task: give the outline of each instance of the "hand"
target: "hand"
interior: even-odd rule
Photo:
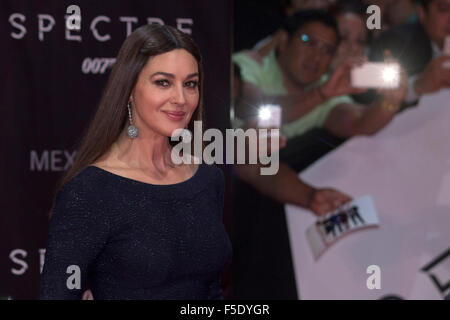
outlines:
[[[280,129],[278,128],[268,128],[267,131],[267,135],[260,134],[259,129],[257,129],[258,143],[258,147],[257,151],[259,155],[259,148],[262,147],[267,146],[267,155],[271,155],[273,151],[278,151],[286,146],[287,140],[287,139],[284,135],[280,134],[272,136],[272,133],[270,129]],[[271,139],[278,139],[278,148],[273,150],[271,148],[272,144]],[[263,153],[266,150],[262,150]]]
[[[329,99],[333,97],[350,94],[358,94],[363,93],[368,90],[364,88],[354,88],[351,84],[351,79],[350,74],[352,68],[359,66],[366,61],[364,58],[355,58],[353,59],[349,59],[344,62],[336,68],[336,69],[330,76],[327,82],[320,87],[321,92],[326,99]]]
[[[414,84],[414,88],[417,94],[421,95],[435,92],[441,89],[441,88],[450,87],[450,69],[444,67],[443,64],[450,64],[450,56],[442,56],[437,58],[430,61],[421,75],[417,79]]]
[[[82,300],[94,300],[94,298],[92,293],[90,289],[89,289],[85,291],[82,296]]]
[[[267,155],[270,156],[272,152],[277,151],[285,147],[287,143],[287,137],[281,134],[281,133],[276,136],[272,137],[271,129],[281,129],[276,127],[266,128],[263,129],[267,129],[267,136],[262,136],[257,125],[257,119],[253,119],[245,122],[242,129],[245,131],[249,129],[253,129],[256,130],[257,144],[255,150],[257,158],[259,154],[259,148],[261,147],[268,146],[261,152],[265,153],[267,148]],[[271,138],[278,139],[278,150],[271,150]],[[249,156],[250,149],[249,142],[246,138],[245,142],[246,146],[246,156]]]
[[[311,209],[316,215],[320,216],[325,214],[336,209],[346,203],[352,200],[352,198],[345,194],[333,189],[328,189],[315,189],[312,194],[309,204],[309,209]]]

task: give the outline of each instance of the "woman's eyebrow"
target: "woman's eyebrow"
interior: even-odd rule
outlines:
[[[162,75],[172,79],[175,78],[175,75],[170,73],[162,72],[158,71],[160,72],[156,72],[151,75],[151,77],[153,77],[157,75]],[[199,73],[193,73],[189,75],[185,78],[188,79],[195,77],[200,75],[199,74]]]
[[[157,75],[161,75],[171,78],[175,78],[175,76],[173,74],[164,72],[156,72],[152,74],[151,77],[153,77]]]
[[[185,78],[188,79],[195,77],[200,75],[199,74],[199,73],[194,73],[189,75]]]

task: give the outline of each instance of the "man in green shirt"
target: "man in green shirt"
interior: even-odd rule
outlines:
[[[235,115],[251,126],[255,122],[258,106],[264,103],[281,104],[283,114],[281,131],[288,138],[300,135],[313,128],[324,128],[336,136],[346,138],[361,134],[374,134],[390,121],[400,106],[406,92],[404,85],[394,90],[380,90],[381,98],[369,106],[358,105],[347,95],[365,92],[350,85],[350,70],[358,63],[350,60],[340,66],[328,77],[327,72],[332,58],[338,44],[338,34],[335,20],[324,12],[312,10],[298,12],[286,20],[281,38],[276,48],[263,58],[254,52],[242,52],[233,55],[232,61],[239,66],[242,78],[242,86],[241,95],[236,106]]]
[[[366,91],[351,87],[350,78],[351,68],[355,66],[355,61],[350,61],[339,66],[330,76],[326,74],[338,44],[338,31],[336,21],[324,11],[314,10],[298,11],[286,20],[281,38],[274,50],[264,57],[260,57],[256,52],[243,52],[232,55],[233,62],[239,67],[241,79],[239,92],[235,93],[235,112],[234,127],[256,127],[259,106],[263,104],[279,104],[282,108],[282,120],[281,133],[290,140],[314,128],[323,128],[335,136],[345,138],[360,134],[370,135],[381,129],[391,120],[398,109],[406,93],[406,78],[402,76],[402,84],[398,89],[380,90],[380,99],[368,106],[357,104],[347,95]],[[324,214],[349,197],[331,189],[323,190],[315,189],[299,180],[295,171],[281,161],[277,176],[260,176],[258,165],[236,165],[235,170],[239,177],[262,193],[282,203],[290,203],[311,209],[317,214]],[[274,190],[273,185],[279,186],[278,190]]]
[[[275,49],[266,56],[262,58],[261,64],[254,59],[249,53],[244,52],[233,55],[233,62],[240,66],[242,79],[246,82],[247,95],[251,94],[249,86],[254,85],[253,91],[260,90],[264,95],[271,96],[288,96],[289,94],[283,83],[283,75],[276,58]],[[323,127],[329,113],[333,108],[340,104],[346,103],[350,104],[354,102],[349,96],[345,95],[344,96],[334,97],[323,102],[306,114],[291,122],[283,124],[280,131],[288,138],[300,135],[313,128],[318,127]],[[307,87],[306,92],[318,85],[326,82],[327,76],[323,75],[317,83]],[[236,126],[238,127],[244,123],[242,119],[235,119]],[[250,114],[251,117],[256,115]]]

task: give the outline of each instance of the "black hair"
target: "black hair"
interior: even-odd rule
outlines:
[[[335,32],[337,39],[339,39],[339,35],[338,26],[335,18],[324,10],[310,9],[312,10],[301,10],[296,12],[285,20],[281,28],[288,33],[290,39],[297,31],[307,24],[313,22],[319,22],[333,29]]]
[[[336,19],[341,15],[350,14],[354,14],[358,16],[363,20],[367,19],[366,18],[367,10],[368,5],[363,3],[361,0],[337,0],[335,5],[331,7],[330,12]],[[372,40],[373,32],[368,32],[367,34],[366,43],[370,43]]]
[[[330,12],[333,16],[337,17],[337,16],[342,14],[351,13],[364,17],[366,13],[368,5],[364,4],[361,0],[339,0],[337,1],[336,1],[335,5],[331,7]]]
[[[429,4],[434,0],[414,0],[414,4],[415,3],[422,6],[425,10],[427,10],[429,6]]]

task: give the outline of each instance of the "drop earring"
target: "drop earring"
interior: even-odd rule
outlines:
[[[129,122],[130,124],[127,129],[127,135],[132,139],[136,138],[138,135],[138,131],[137,127],[133,125],[131,110],[131,102],[128,102],[127,107],[128,108]]]

